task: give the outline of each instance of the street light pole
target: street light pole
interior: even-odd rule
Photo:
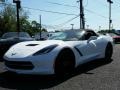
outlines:
[[[113,1],[109,0],[106,1],[109,3],[109,31],[110,33],[112,21],[111,16],[111,4],[113,4]]]
[[[99,26],[99,32],[101,30],[101,26]]]
[[[41,14],[40,17],[40,39],[41,41],[41,36],[42,32],[41,27]]]
[[[19,10],[21,7],[20,3],[22,3],[18,0],[13,0],[13,3],[16,3],[17,17],[17,28],[18,34],[19,36],[20,28],[20,24],[19,21],[20,23],[19,16]]]
[[[89,25],[86,25],[87,29],[89,29]]]

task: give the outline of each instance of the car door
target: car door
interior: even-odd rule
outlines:
[[[80,60],[81,58],[80,63],[84,63],[91,60],[95,59],[98,55],[96,52],[97,48],[96,41],[98,40],[96,39],[91,40],[93,39],[89,40],[90,41],[86,40],[82,41],[82,44],[76,46],[77,52],[79,49],[79,53],[81,56]]]

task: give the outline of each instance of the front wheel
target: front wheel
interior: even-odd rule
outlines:
[[[106,48],[105,53],[105,60],[109,61],[111,59],[113,52],[113,46],[109,43]]]
[[[72,53],[71,51],[66,49],[67,50],[61,51],[56,60],[55,65],[55,74],[58,76],[63,76],[70,73],[74,70],[75,63],[73,51]]]

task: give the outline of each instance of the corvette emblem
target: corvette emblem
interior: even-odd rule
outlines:
[[[12,53],[11,56],[16,55],[16,53]]]

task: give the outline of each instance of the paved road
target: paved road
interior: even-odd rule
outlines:
[[[37,76],[19,75],[15,75],[10,73],[6,71],[5,71],[3,63],[0,63],[0,90],[35,90],[39,90],[43,89],[48,90],[120,90],[120,54],[120,44],[116,44],[114,48],[114,53],[111,61],[107,62],[103,62],[99,60],[100,61],[94,61],[92,62],[79,67],[78,67],[73,75],[70,75],[65,77],[61,79],[57,78],[53,76]]]

